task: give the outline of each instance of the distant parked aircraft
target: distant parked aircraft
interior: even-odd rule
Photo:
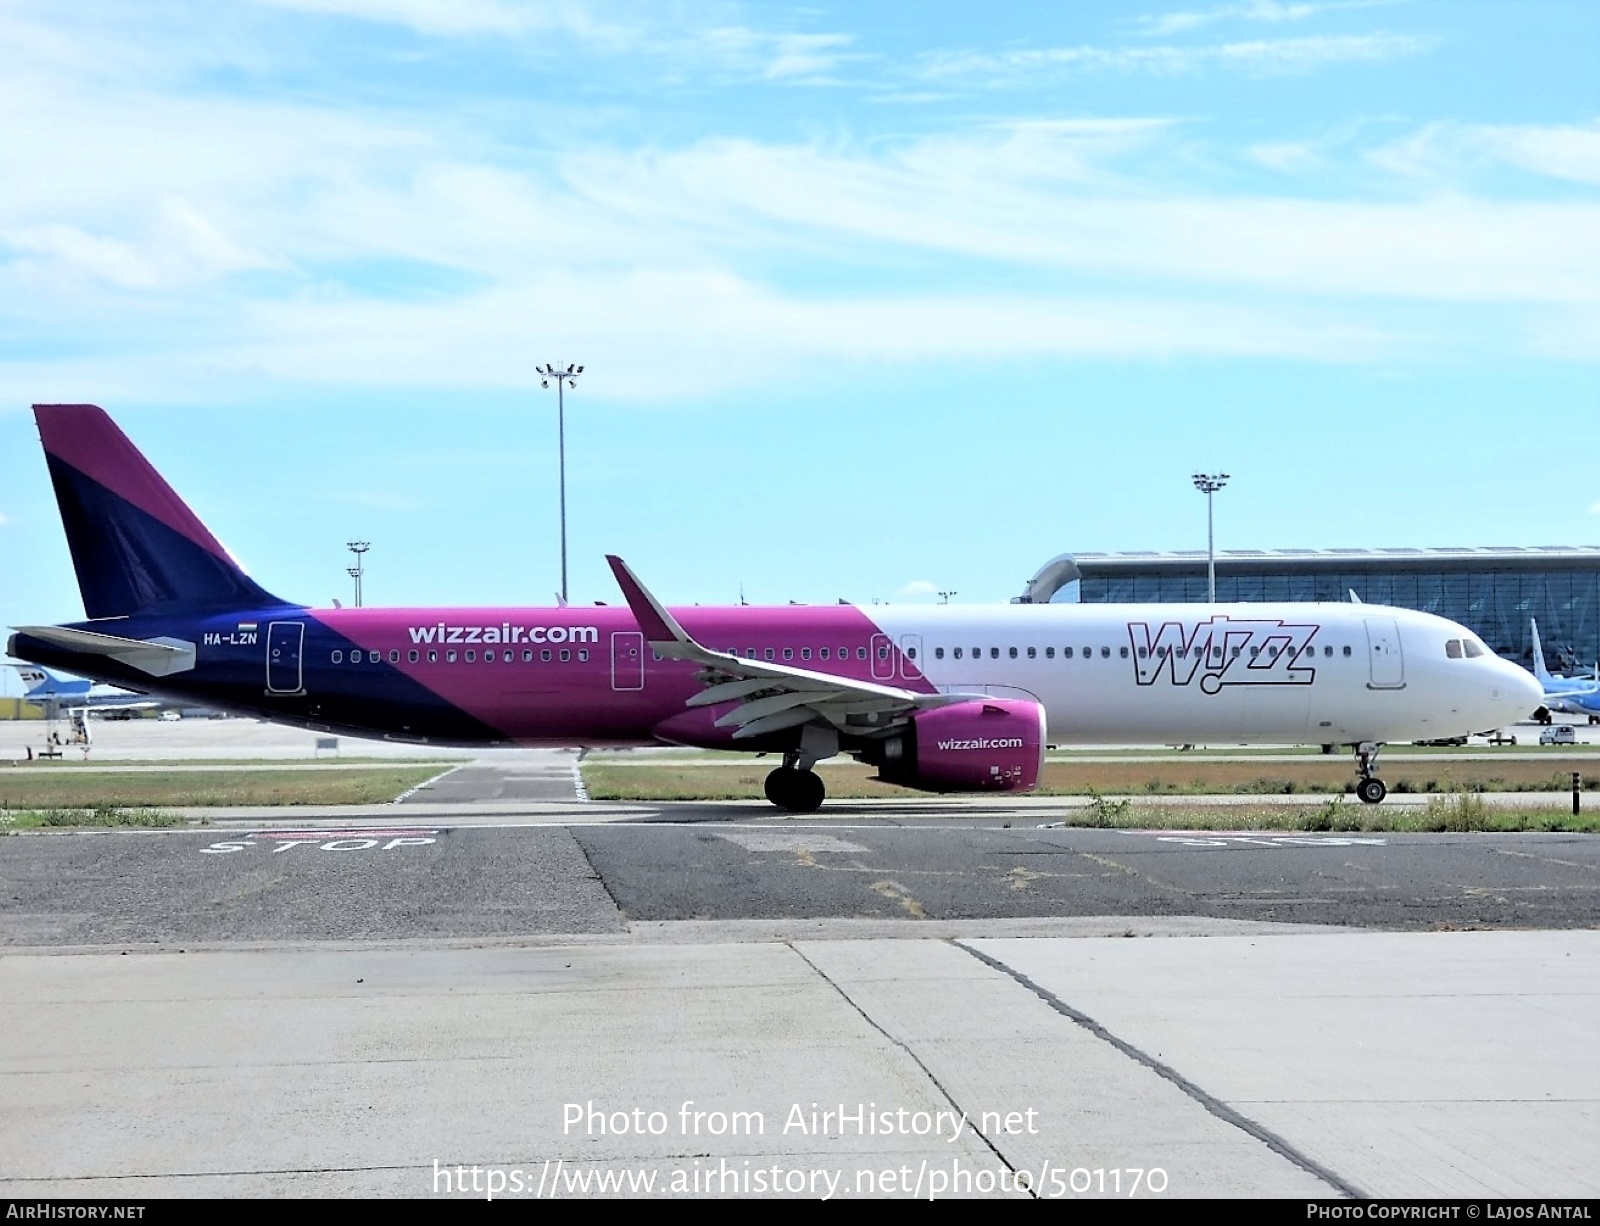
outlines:
[[[1536,717],[1543,723],[1550,723],[1549,711],[1586,716],[1590,724],[1600,723],[1600,679],[1577,679],[1551,674],[1546,665],[1536,621],[1530,618],[1533,650],[1533,673],[1542,688],[1544,696],[1543,713],[1536,712]]]
[[[161,700],[132,692],[115,686],[99,685],[87,679],[62,677],[36,664],[12,664],[25,688],[23,700],[50,710],[84,710],[102,713],[112,711],[131,712],[156,709],[170,705]]]

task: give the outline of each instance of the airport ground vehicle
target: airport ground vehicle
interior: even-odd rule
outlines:
[[[1376,771],[1382,743],[1463,734],[1526,716],[1542,693],[1531,674],[1491,654],[1464,628],[1431,614],[1367,604],[859,606],[664,608],[619,558],[609,559],[627,607],[316,609],[280,599],[251,580],[103,411],[92,405],[34,406],[88,619],[71,625],[17,627],[10,654],[178,700],[313,729],[423,744],[581,746],[672,744],[779,754],[783,764],[766,777],[767,798],[788,811],[814,811],[824,800],[816,763],[844,752],[877,768],[882,780],[933,792],[1025,791],[1037,785],[1048,744],[1343,744],[1355,749],[1361,800],[1376,804],[1387,792]]]
[[[1541,730],[1539,738],[1539,745],[1569,745],[1576,744],[1575,729],[1569,725],[1555,725]]]
[[[1515,735],[1506,733],[1502,730],[1497,730],[1487,736],[1487,743],[1496,746],[1510,745],[1514,746],[1518,743]]]

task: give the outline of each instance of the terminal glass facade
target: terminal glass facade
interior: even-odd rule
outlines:
[[[1219,553],[1215,561],[1218,602],[1295,601],[1348,601],[1352,591],[1363,601],[1431,612],[1471,628],[1494,652],[1528,666],[1532,660],[1530,620],[1536,618],[1548,665],[1559,673],[1592,668],[1600,656],[1600,549],[1403,551],[1400,556],[1375,552]],[[1078,555],[1080,601],[1098,603],[1206,602],[1207,572],[1205,554]]]

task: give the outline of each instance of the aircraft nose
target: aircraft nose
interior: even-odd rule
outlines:
[[[1495,679],[1494,689],[1499,695],[1500,702],[1519,719],[1527,717],[1544,704],[1545,697],[1543,687],[1531,673],[1517,665],[1506,661],[1500,661],[1500,676]]]

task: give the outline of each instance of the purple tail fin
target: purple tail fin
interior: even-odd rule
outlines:
[[[253,609],[285,604],[251,580],[100,407],[91,405],[34,405],[35,414],[88,617],[95,619],[135,614],[230,608]]]

